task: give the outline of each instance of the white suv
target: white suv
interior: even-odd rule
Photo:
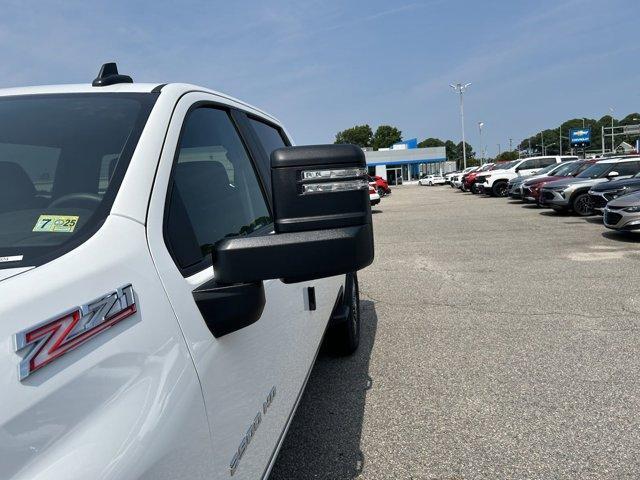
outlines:
[[[531,157],[523,159],[515,160],[503,165],[499,168],[478,175],[476,179],[476,183],[484,192],[494,196],[506,196],[508,193],[508,181],[519,176],[526,176],[535,174],[537,171],[552,164],[570,160],[577,160],[576,156],[543,156],[539,157]]]
[[[262,479],[269,474],[326,331],[332,347],[345,355],[357,349],[360,329],[357,271],[373,260],[373,239],[364,153],[354,145],[291,147],[288,134],[274,117],[229,96],[200,87],[183,84],[136,84],[107,63],[92,85],[51,86],[0,90],[0,331],[0,469],[2,479],[228,479]]]

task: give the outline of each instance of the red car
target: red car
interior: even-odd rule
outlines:
[[[546,176],[532,179],[524,182],[522,186],[522,198],[524,201],[537,203],[538,205],[542,204],[540,196],[540,192],[542,188],[546,183],[568,177],[575,177],[580,173],[600,159],[588,159],[568,162],[554,172],[552,176]]]
[[[475,194],[479,192],[476,186],[476,179],[478,174],[484,172],[492,170],[496,167],[495,166],[506,162],[499,162],[498,164],[492,163],[488,163],[476,170],[467,174],[463,177],[462,184],[462,191],[470,191]]]
[[[391,190],[386,180],[379,176],[369,176],[369,182],[374,182],[376,185],[377,193],[382,197],[386,195],[391,194]]]

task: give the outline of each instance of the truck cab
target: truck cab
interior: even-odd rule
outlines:
[[[139,84],[118,73],[114,64],[106,64],[92,84],[0,89],[0,299],[0,387],[3,393],[0,405],[0,469],[3,479],[82,479],[267,478],[324,337],[337,352],[349,354],[358,347],[360,322],[357,271],[373,261],[373,239],[364,154],[351,145],[296,147],[278,119],[235,98],[205,88],[184,84]]]

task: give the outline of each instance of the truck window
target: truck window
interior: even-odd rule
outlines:
[[[557,160],[553,157],[546,157],[548,158],[544,158],[538,159],[537,169],[538,168],[542,168],[546,167],[550,165],[555,165]]]
[[[249,117],[250,123],[258,137],[261,145],[264,149],[268,158],[273,150],[283,147],[287,145],[279,129],[274,128],[274,127],[252,117]]]
[[[537,168],[537,163],[536,159],[531,159],[523,162],[518,168],[519,171],[523,170],[527,170]]]
[[[247,235],[273,222],[251,161],[239,135],[226,111],[209,107],[200,107],[190,112],[185,120],[177,151],[169,192],[169,201],[165,221],[165,239],[172,256],[185,275],[192,274],[211,263],[211,253],[216,242],[224,238]]]
[[[633,161],[631,162],[621,162],[613,167],[612,171],[618,171],[619,176],[623,176],[634,175],[640,171],[640,162]]]

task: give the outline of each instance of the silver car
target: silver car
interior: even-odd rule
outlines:
[[[624,231],[640,230],[640,190],[617,198],[608,202],[604,210],[604,224],[607,228]]]
[[[541,189],[541,203],[558,211],[572,210],[580,216],[593,215],[593,208],[588,192],[595,185],[617,179],[629,178],[640,171],[640,160],[636,157],[624,158],[613,158],[597,162],[575,177],[564,180],[551,181]]]

